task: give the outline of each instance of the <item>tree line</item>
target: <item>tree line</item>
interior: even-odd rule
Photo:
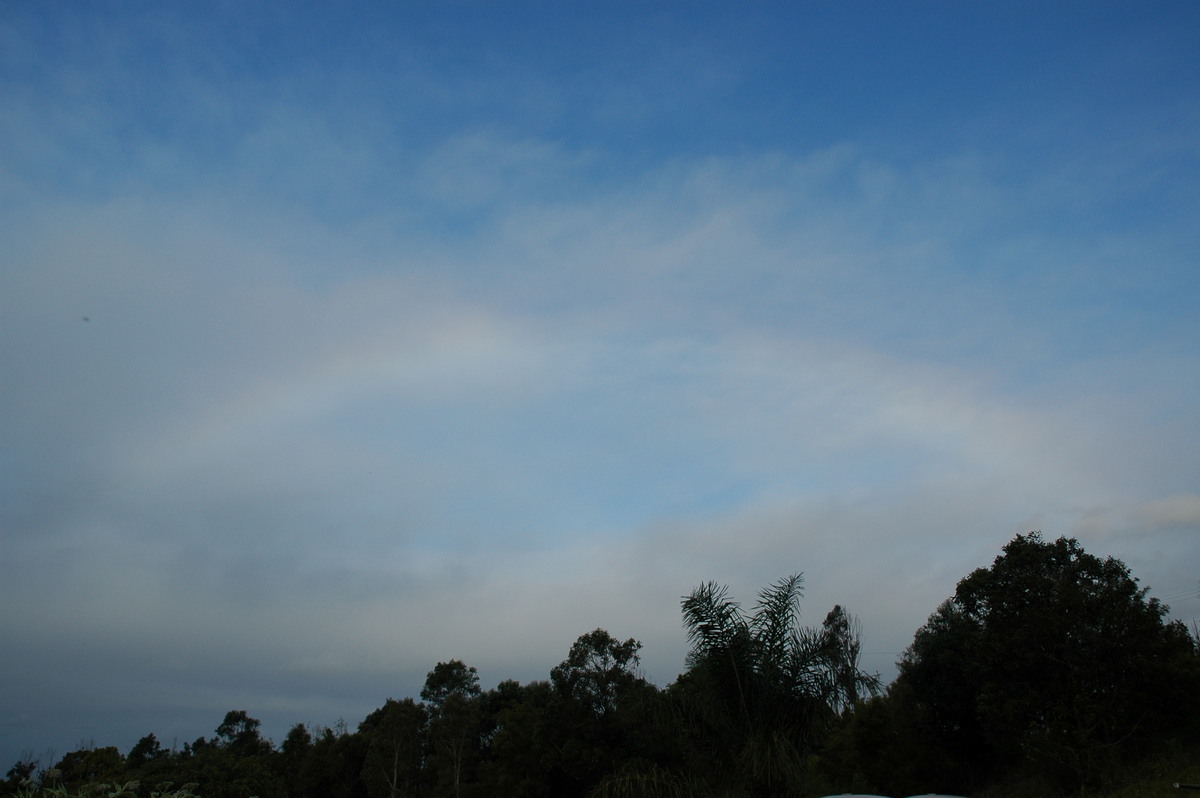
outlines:
[[[803,575],[791,575],[763,589],[747,610],[718,583],[702,584],[681,600],[682,621],[690,647],[683,674],[663,689],[643,679],[638,670],[641,643],[597,629],[579,637],[547,679],[521,684],[510,679],[485,692],[474,668],[459,660],[440,662],[429,672],[418,698],[389,699],[352,729],[294,725],[278,746],[260,734],[260,722],[241,709],[228,712],[213,734],[169,751],[150,733],[123,755],[116,747],[89,747],[68,753],[55,763],[20,760],[8,771],[0,795],[108,795],[114,798],[400,798],[700,796],[733,798],[819,795],[836,792],[1078,795],[1111,790],[1143,771],[1149,761],[1200,762],[1200,639],[1139,585],[1121,561],[1090,555],[1072,538],[1047,541],[1032,533],[1015,537],[989,567],[971,572],[916,633],[890,686],[860,668],[861,636],[855,616],[836,605],[817,627],[799,624]]]

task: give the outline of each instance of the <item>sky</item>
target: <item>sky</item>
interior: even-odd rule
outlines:
[[[478,669],[482,685],[545,679],[579,636],[597,628],[642,641],[642,675],[664,687],[685,667],[679,598],[711,579],[751,607],[760,588],[797,571],[805,575],[801,622],[815,626],[838,603],[861,620],[865,668],[889,679],[914,633],[962,579],[1022,532],[1075,536],[1090,554],[1117,557],[1189,627],[1200,614],[1200,5],[1193,2],[467,2],[8,2],[0,7],[0,640],[0,771],[20,758],[52,759],[84,745],[128,747],[150,732],[170,747],[211,734],[229,709],[245,709],[277,743],[294,723],[354,726],[389,697],[415,696],[435,663],[457,658]]]

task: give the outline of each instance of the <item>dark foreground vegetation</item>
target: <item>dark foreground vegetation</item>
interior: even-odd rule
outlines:
[[[1147,595],[1120,561],[1089,556],[1072,538],[1047,542],[1033,532],[1010,542],[990,567],[969,574],[919,631],[900,663],[899,678],[886,690],[859,669],[860,637],[854,617],[835,606],[818,628],[798,625],[801,576],[791,576],[763,590],[752,610],[746,611],[716,584],[703,584],[682,600],[683,622],[691,647],[684,674],[663,690],[638,676],[640,642],[616,639],[601,629],[582,635],[546,680],[481,690],[475,669],[458,660],[436,664],[418,698],[389,699],[355,729],[294,726],[278,746],[260,736],[259,721],[240,710],[228,712],[212,736],[169,751],[150,733],[123,756],[116,747],[78,749],[54,762],[18,761],[0,787],[3,795],[201,796],[205,798],[339,798],[579,796],[811,796],[852,791],[901,796],[935,791],[974,796],[1108,795],[1125,798],[1171,794],[1172,781],[1200,781],[1200,646],[1192,631],[1166,619],[1166,607]]]

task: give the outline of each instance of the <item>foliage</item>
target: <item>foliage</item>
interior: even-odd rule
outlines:
[[[526,685],[506,680],[488,694],[485,702],[488,719],[488,755],[483,767],[483,782],[490,785],[492,794],[524,798],[544,798],[551,795],[552,774],[558,763],[558,746],[561,742],[557,729],[554,691],[548,682],[534,682]]]
[[[959,582],[956,591],[917,633],[901,664],[900,681],[907,686],[928,723],[931,746],[951,751],[981,774],[1026,769],[1075,788],[1099,784],[1126,759],[1147,755],[1160,740],[1182,729],[1182,723],[1200,710],[1200,668],[1195,641],[1183,625],[1165,621],[1167,608],[1140,588],[1121,561],[1088,555],[1073,538],[1044,542],[1037,532],[1011,540],[990,568],[980,568]]]
[[[429,704],[430,768],[433,772],[433,783],[439,793],[461,798],[464,783],[469,777],[472,766],[477,763],[480,755],[481,707],[481,690],[476,669],[458,660],[440,662],[428,675],[420,696]]]
[[[258,729],[261,725],[260,721],[249,716],[245,710],[234,710],[227,713],[223,721],[216,729],[216,734],[222,746],[235,756],[250,756],[266,753],[271,746],[260,737]]]
[[[648,765],[625,767],[607,776],[590,794],[590,798],[682,798],[705,793],[706,787],[691,777],[678,771],[671,771],[652,764]]]
[[[358,728],[366,743],[367,749],[362,775],[371,798],[399,798],[417,793],[421,785],[421,772],[425,756],[425,741],[428,733],[429,713],[425,707],[409,698],[398,701],[389,698],[384,706],[370,713]]]
[[[126,767],[130,769],[136,769],[144,767],[151,762],[159,761],[166,757],[168,752],[163,750],[160,743],[154,734],[148,734],[141,738],[131,749],[126,757]]]
[[[136,781],[122,783],[90,782],[71,789],[64,786],[38,785],[27,779],[25,783],[12,794],[19,798],[137,798],[140,784]],[[148,798],[200,798],[191,790],[198,785],[192,784],[184,785],[178,789],[171,789],[171,783],[158,784],[147,792]]]
[[[551,682],[554,689],[549,709],[551,726],[560,742],[550,760],[553,787],[558,794],[585,795],[611,774],[640,756],[652,756],[658,746],[653,710],[658,691],[638,674],[640,642],[632,638],[621,641],[601,628],[579,637],[571,647],[566,659],[551,671]]]
[[[711,582],[700,586],[682,600],[683,619],[691,649],[687,660],[688,672],[681,677],[676,691],[700,736],[696,743],[715,767],[714,777],[727,783],[741,783],[762,794],[794,790],[804,777],[808,756],[814,752],[841,712],[878,688],[878,678],[858,670],[860,647],[857,623],[839,606],[829,613],[819,630],[799,626],[799,608],[803,578],[796,573],[763,590],[754,611],[748,614],[729,596],[727,588]]]
[[[580,703],[598,717],[615,711],[622,691],[638,679],[636,669],[640,660],[638,652],[643,644],[631,638],[622,643],[601,628],[582,636],[572,645],[567,659],[551,670],[551,681],[563,696]]]
[[[421,699],[428,703],[435,714],[441,711],[447,702],[454,698],[470,699],[481,693],[477,671],[474,667],[470,667],[460,660],[452,660],[448,662],[440,662],[428,674],[421,692]]]
[[[1120,562],[1087,556],[1073,539],[1047,543],[1034,533],[1011,541],[991,566],[968,575],[914,637],[895,683],[878,695],[878,679],[859,670],[859,624],[839,604],[812,629],[799,624],[802,577],[789,576],[763,590],[747,612],[719,584],[704,583],[681,600],[690,650],[684,672],[664,690],[639,675],[641,643],[597,629],[580,636],[544,682],[503,681],[485,692],[475,669],[458,660],[436,663],[417,698],[389,699],[352,730],[341,720],[333,728],[293,725],[279,747],[261,735],[261,723],[243,710],[228,711],[212,736],[166,750],[152,733],[143,737],[123,757],[116,748],[87,745],[44,764],[27,755],[8,771],[0,796],[75,798],[366,798],[507,796],[511,798],[673,796],[740,798],[856,792],[907,795],[937,791],[993,798],[1079,794],[1081,786],[1092,798],[1162,796],[1172,780],[1200,781],[1200,646],[1184,626],[1166,621],[1166,608],[1146,594]]]

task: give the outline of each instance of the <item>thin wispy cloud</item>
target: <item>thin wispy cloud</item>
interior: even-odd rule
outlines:
[[[190,741],[242,706],[278,737],[291,723],[355,722],[390,696],[414,695],[436,661],[461,657],[490,681],[545,678],[576,637],[599,626],[643,640],[646,673],[664,685],[683,668],[678,597],[710,578],[747,597],[785,572],[806,572],[805,620],[816,624],[836,602],[862,618],[869,667],[885,673],[930,611],[1017,532],[1075,535],[1095,554],[1119,556],[1185,619],[1194,615],[1197,499],[1197,244],[1195,59],[1178,23],[1110,8],[1082,32],[1048,9],[1036,42],[1002,10],[880,12],[879,26],[831,9],[729,17],[715,5],[682,19],[669,10],[595,13],[521,6],[511,18],[414,7],[358,17],[281,9],[94,13],[17,4],[3,12],[0,228],[1,495],[0,626],[4,633],[0,758],[89,738],[126,747],[146,732]],[[1141,54],[1118,80],[1104,53]],[[919,41],[932,62],[899,58]],[[937,31],[976,38],[970,53]],[[1145,85],[1126,111],[1116,101]]]

